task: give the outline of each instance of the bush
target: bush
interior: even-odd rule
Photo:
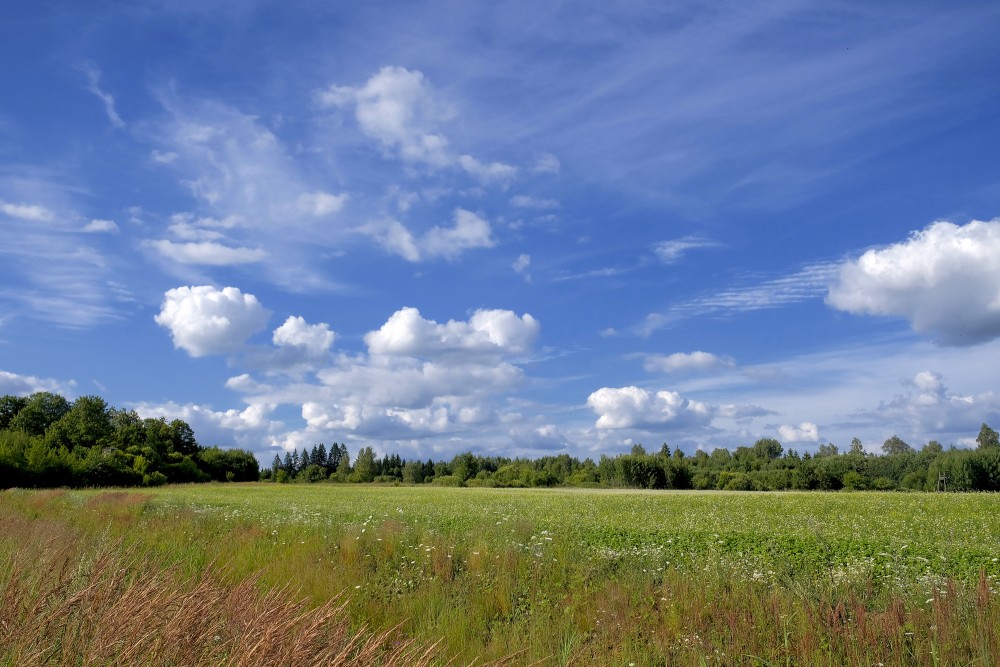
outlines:
[[[151,487],[163,485],[168,481],[166,475],[158,471],[154,471],[143,476],[142,482],[143,486]]]
[[[896,487],[893,481],[887,477],[881,476],[875,478],[872,482],[871,487],[872,489],[882,491],[895,490]]]
[[[864,477],[856,471],[852,470],[845,473],[843,477],[843,489],[849,491],[860,490],[864,490],[866,486]]]

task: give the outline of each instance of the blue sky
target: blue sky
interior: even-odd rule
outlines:
[[[1000,356],[1000,41],[1000,6],[989,2],[496,3],[157,2],[15,2],[0,11],[0,385],[0,393],[100,394],[115,405],[189,421],[203,444],[239,445],[268,460],[283,449],[333,441],[421,458],[447,458],[460,451],[529,456],[566,452],[583,458],[666,442],[690,452],[773,437],[801,452],[859,437],[872,452],[893,433],[918,446],[931,439],[967,447],[983,421],[1000,426],[996,363]]]

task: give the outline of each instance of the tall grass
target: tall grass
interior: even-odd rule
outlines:
[[[701,542],[689,540],[673,551],[650,551],[643,542],[599,550],[587,537],[592,531],[618,545],[622,531],[608,533],[598,513],[577,512],[578,532],[568,539],[569,526],[518,502],[548,497],[449,490],[440,510],[430,507],[441,498],[424,489],[407,504],[387,489],[307,496],[262,486],[203,491],[159,490],[147,494],[6,492],[0,503],[0,664],[167,665],[458,664],[645,665],[1000,665],[999,606],[992,576],[959,576],[980,548],[951,529],[947,544],[927,544],[925,554],[939,547],[953,560],[953,572],[913,581],[903,565],[893,577],[878,569],[846,571],[832,536],[819,536],[813,562],[801,567],[800,541],[780,541],[762,531],[753,563],[738,563],[740,553],[754,545],[720,531],[707,550],[693,552]],[[575,504],[617,502],[619,495],[571,495]],[[887,563],[903,557],[886,552]],[[644,495],[634,501],[650,508]]]
[[[248,666],[269,665],[295,667],[312,665],[347,666],[378,665],[390,666],[429,665],[437,647],[401,638],[398,626],[375,632],[363,627],[353,631],[345,609],[347,600],[337,595],[318,606],[310,606],[287,588],[262,588],[258,576],[247,577],[235,584],[224,583],[211,564],[195,576],[181,574],[179,566],[167,567],[120,540],[86,540],[68,525],[35,517],[35,521],[7,511],[0,515],[0,532],[3,536],[0,589],[0,663],[14,667],[41,665]],[[127,513],[138,497],[123,494],[99,499],[114,512]],[[27,503],[27,509],[39,509],[40,501],[53,496],[40,494]]]

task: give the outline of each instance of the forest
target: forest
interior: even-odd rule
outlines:
[[[201,446],[188,423],[178,419],[167,422],[165,418],[140,418],[136,411],[112,408],[99,396],[82,396],[71,402],[62,396],[48,392],[37,392],[27,397],[8,395],[0,396],[0,488],[21,487],[50,487],[157,486],[167,483],[221,481],[249,481],[259,479],[259,467],[254,454],[243,450]]]
[[[917,450],[895,435],[884,442],[881,455],[866,452],[857,437],[843,454],[834,444],[822,443],[814,454],[785,450],[778,440],[763,437],[750,446],[739,446],[733,451],[719,447],[710,453],[700,450],[690,456],[665,444],[651,454],[640,444],[633,445],[630,453],[583,460],[564,454],[529,459],[461,453],[448,462],[405,460],[395,454],[378,457],[371,447],[363,447],[352,465],[346,445],[336,443],[327,448],[325,444],[275,457],[270,468],[264,468],[260,477],[278,482],[367,482],[494,487],[542,487],[565,486],[618,488],[724,490],[831,490],[1000,491],[1000,435],[984,423],[977,437],[977,449],[946,448],[933,440]]]
[[[275,456],[270,466],[262,469],[252,451],[200,446],[191,427],[180,419],[142,418],[134,411],[112,408],[99,396],[82,396],[73,401],[46,391],[26,396],[0,395],[0,487],[45,487],[158,486],[166,483],[243,481],[420,484],[476,487],[555,487],[726,490],[841,490],[1000,491],[1000,434],[982,423],[974,449],[946,447],[933,440],[917,449],[895,435],[883,442],[881,455],[866,451],[857,437],[843,453],[833,443],[820,444],[815,452],[800,453],[771,438],[758,439],[753,445],[689,454],[665,444],[651,453],[638,443],[626,454],[582,460],[564,453],[531,459],[484,455],[465,451],[448,461],[405,460],[397,454],[378,455],[371,446],[362,447],[353,461],[345,444],[317,445]]]

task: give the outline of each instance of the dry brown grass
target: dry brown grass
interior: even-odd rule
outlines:
[[[345,610],[346,600],[336,598],[315,609],[286,589],[263,589],[255,576],[230,585],[222,583],[226,578],[212,565],[195,577],[180,575],[181,567],[164,567],[118,540],[87,547],[79,533],[63,522],[8,511],[0,515],[0,532],[6,544],[0,556],[0,663],[20,667],[70,665],[251,667],[261,665],[288,666],[428,665],[435,656],[437,647],[402,638],[398,627],[377,633],[364,628],[352,630]],[[97,510],[104,515],[132,512],[144,499],[136,494],[107,494],[88,501],[86,510]],[[54,498],[37,496],[31,500],[41,508]]]
[[[181,578],[175,568],[162,569],[113,542],[92,555],[78,552],[73,544],[47,550],[32,567],[10,562],[0,597],[0,658],[13,665],[110,665],[246,667],[261,665],[288,666],[428,665],[436,648],[401,638],[398,628],[375,634],[364,628],[352,632],[341,598],[312,609],[283,589],[261,590],[255,577],[231,586],[222,585],[210,566],[199,578]]]

